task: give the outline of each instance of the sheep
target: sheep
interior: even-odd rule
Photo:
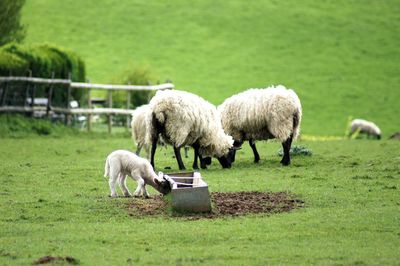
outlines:
[[[350,136],[357,132],[357,131],[362,134],[366,134],[368,138],[371,137],[378,139],[378,140],[381,139],[381,131],[377,125],[370,121],[369,121],[362,119],[355,119],[351,121],[350,128]]]
[[[140,155],[140,150],[141,152],[142,147],[144,147],[146,154],[146,158],[150,159],[149,158],[150,152],[150,146],[145,144],[146,128],[145,120],[147,112],[150,110],[149,105],[143,105],[141,106],[136,108],[132,114],[131,121],[131,126],[132,138],[134,142],[136,142],[137,149],[136,152],[137,155]]]
[[[145,121],[147,112],[151,111],[150,110],[149,105],[147,104],[136,108],[132,114],[131,121],[131,128],[132,138],[134,142],[135,142],[137,147],[136,153],[139,157],[141,149],[144,147],[146,154],[146,158],[150,160],[150,145],[145,144],[146,129],[146,125]],[[189,146],[185,145],[184,149],[185,157],[186,158],[188,158],[188,154]],[[162,139],[163,138],[159,138],[159,144],[160,144],[164,146],[165,144]]]
[[[125,150],[115,150],[106,157],[104,178],[109,177],[110,197],[118,197],[117,193],[115,189],[116,181],[117,181],[125,197],[129,197],[132,196],[126,185],[126,176],[130,176],[132,179],[137,181],[138,185],[133,195],[133,196],[137,197],[142,195],[147,198],[150,197],[145,185],[147,184],[153,187],[158,191],[163,194],[169,193],[171,189],[170,184],[167,180],[158,177],[154,171],[148,160],[144,159],[129,151]],[[163,176],[161,171],[159,175]]]
[[[233,146],[233,139],[223,131],[219,116],[215,106],[196,95],[188,92],[173,90],[166,91],[158,91],[149,103],[151,110],[146,121],[147,131],[146,140],[148,144],[151,144],[151,163],[154,168],[154,156],[156,149],[159,133],[166,143],[173,145],[176,158],[178,163],[179,169],[183,170],[185,167],[179,152],[179,148],[185,145],[191,145],[194,149],[195,157],[193,165],[194,169],[198,169],[197,158],[200,158],[201,167],[206,169],[207,160],[202,158],[202,156],[216,156],[221,164],[223,168],[231,168],[231,163],[228,159],[228,153],[230,153]]]
[[[284,153],[281,164],[285,166],[290,165],[290,157],[289,153],[292,141],[296,139],[299,134],[302,114],[302,109],[300,101],[294,90],[286,89],[282,84],[276,87],[272,86],[264,89],[250,89],[227,98],[218,108],[221,118],[223,128],[225,132],[233,137],[234,141],[234,147],[240,148],[244,141],[249,141],[249,143],[254,155],[254,162],[258,163],[260,159],[255,143],[256,140],[266,140],[276,138],[282,142]],[[230,159],[233,163],[235,159],[235,151]]]

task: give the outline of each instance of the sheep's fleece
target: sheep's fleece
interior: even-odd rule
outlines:
[[[214,156],[221,157],[228,153],[233,144],[233,140],[231,136],[226,135],[222,128],[221,121],[215,106],[198,96],[188,92],[173,90],[167,90],[163,91],[158,91],[149,103],[151,111],[146,122],[147,132],[146,143],[150,145],[155,132],[152,121],[154,117],[159,123],[165,127],[165,132],[162,134],[164,141],[176,147],[181,147],[184,145],[192,145],[197,141],[200,147],[199,150],[200,154],[207,156]]]
[[[292,133],[295,140],[299,134],[302,111],[300,100],[294,91],[281,85],[261,89],[250,89],[238,94],[234,95],[227,99],[218,107],[221,117],[223,127],[226,133],[231,135],[236,140],[242,141],[251,139],[256,140],[263,140],[273,138],[279,139],[282,142],[286,141]],[[298,126],[294,125],[294,117],[296,114],[298,121]]]
[[[381,135],[381,131],[378,126],[374,123],[373,122],[362,119],[353,119],[351,123],[351,133],[353,133],[359,129],[360,131],[360,133],[365,133],[373,136],[377,136]]]
[[[145,146],[146,127],[146,115],[149,110],[149,106],[147,105],[143,105],[141,106],[136,108],[132,114],[131,128],[132,132],[132,138],[136,143],[138,149],[137,154],[139,154],[142,147],[144,144],[145,148],[144,146],[146,152],[146,156],[149,157],[149,153],[150,147],[146,145]]]

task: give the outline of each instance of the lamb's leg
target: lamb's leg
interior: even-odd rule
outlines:
[[[283,159],[282,157],[281,164],[285,166],[286,166],[290,164],[290,154],[289,154],[293,137],[292,134],[287,140],[282,143],[282,145],[284,152]]]
[[[118,182],[121,190],[123,193],[125,197],[131,197],[131,194],[128,189],[126,185],[126,175],[125,175],[121,173],[119,176]]]
[[[149,198],[150,196],[147,190],[145,182],[142,188],[142,194],[145,198]]]
[[[132,177],[136,182],[137,180],[138,185],[134,193],[133,194],[134,197],[140,197],[142,192],[142,189],[145,183],[143,179],[139,176],[132,176]]]
[[[177,160],[179,169],[181,170],[185,170],[186,169],[184,165],[181,157],[180,148],[178,148],[174,147],[174,150],[175,156]]]
[[[118,172],[111,168],[110,171],[109,178],[110,196],[110,197],[114,198],[119,196],[118,195],[116,191],[115,187],[119,174]]]
[[[254,162],[257,163],[259,162],[260,158],[259,154],[256,148],[255,142],[251,139],[249,140],[249,144],[252,149],[254,156]]]

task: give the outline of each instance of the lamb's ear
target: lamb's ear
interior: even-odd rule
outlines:
[[[157,185],[161,186],[162,185],[160,181],[156,178],[153,178],[153,180]]]

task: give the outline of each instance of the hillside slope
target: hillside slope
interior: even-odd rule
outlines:
[[[339,0],[329,1],[306,0],[299,2],[295,0],[285,1],[214,1],[210,0],[194,1],[172,0],[168,1],[112,0],[61,1],[41,0],[27,0],[23,13],[23,22],[28,25],[27,43],[50,42],[73,49],[85,59],[89,78],[94,82],[108,82],[132,61],[147,62],[162,79],[172,79],[178,89],[188,90],[199,94],[215,104],[221,103],[224,98],[250,87],[265,87],[271,84],[282,84],[294,88],[302,100],[304,111],[302,132],[306,134],[331,135],[340,135],[344,133],[348,116],[359,117],[373,120],[383,129],[384,137],[400,129],[398,113],[400,94],[400,0],[378,1],[374,0],[358,1]]]

